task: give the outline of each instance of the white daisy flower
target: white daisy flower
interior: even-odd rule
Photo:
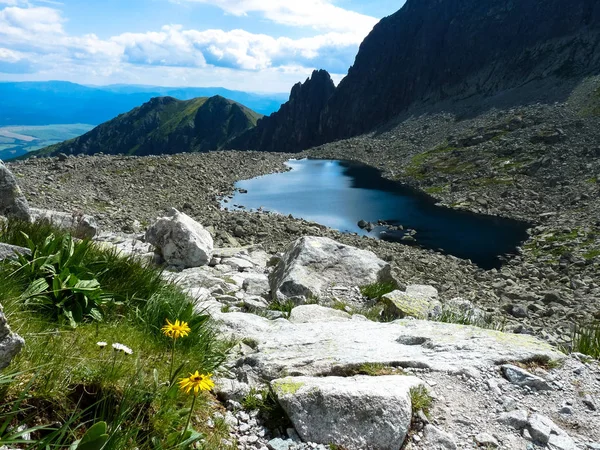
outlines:
[[[122,344],[118,343],[114,343],[113,345],[112,343],[112,348],[116,351],[120,351],[124,353],[129,355],[133,354],[133,350],[130,348]]]

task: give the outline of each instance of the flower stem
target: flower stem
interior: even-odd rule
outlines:
[[[192,413],[193,415],[193,410],[195,405],[196,397],[198,396],[194,395],[192,401],[191,407],[190,408],[190,412],[187,419],[186,424],[182,432],[181,439],[180,437],[180,442],[182,442],[184,438],[186,432],[189,426],[191,419]]]
[[[174,358],[175,348],[176,338],[174,338],[173,341],[172,350],[170,367],[169,380],[170,384],[172,382],[173,370],[174,362]]]

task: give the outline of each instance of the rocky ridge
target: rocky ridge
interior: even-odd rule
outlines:
[[[310,77],[303,83],[298,83],[292,87],[289,99],[278,111],[259,120],[256,126],[231,141],[226,147],[231,149],[248,150],[257,150],[279,152],[292,152],[311,147],[318,143],[320,114],[328,100],[335,90],[335,86],[328,72],[324,70],[315,70]]]
[[[69,155],[105,153],[112,154],[141,155],[168,154],[183,151],[193,152],[214,150],[224,146],[226,142],[254,126],[261,115],[240,104],[219,96],[207,98],[202,97],[184,101],[178,100],[172,97],[157,97],[132,110],[102,124],[81,136],[40,150],[33,153],[39,155],[54,155],[65,154]]]

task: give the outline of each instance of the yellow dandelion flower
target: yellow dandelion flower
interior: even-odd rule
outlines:
[[[191,330],[187,322],[176,320],[175,319],[175,323],[171,323],[168,319],[166,319],[167,325],[163,326],[161,330],[165,335],[174,339],[178,339],[178,338],[187,336]]]
[[[208,391],[212,389],[215,385],[211,378],[213,374],[200,374],[197,370],[194,374],[190,373],[190,377],[181,379],[178,384],[179,384],[181,390],[188,394],[193,390],[194,391],[194,395],[198,395],[199,391]]]

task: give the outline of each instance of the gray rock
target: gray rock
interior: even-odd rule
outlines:
[[[491,435],[487,433],[481,433],[477,435],[476,434],[475,439],[476,443],[481,446],[488,448],[497,448],[499,445],[498,441]]]
[[[563,360],[564,355],[538,339],[528,335],[517,335],[468,326],[410,319],[399,320],[391,323],[382,323],[355,320],[324,323],[293,323],[280,319],[273,321],[253,315],[215,312],[214,316],[220,323],[221,331],[238,339],[251,338],[258,342],[258,352],[248,357],[248,363],[267,379],[279,378],[289,373],[313,376],[333,373],[340,368],[355,367],[365,363],[392,364],[396,366],[428,368],[434,371],[450,371],[454,373],[468,367],[488,369],[505,361],[525,361],[537,358]]]
[[[424,447],[429,450],[456,450],[457,447],[452,436],[449,434],[430,424],[427,424],[424,430],[424,437],[423,441]]]
[[[243,301],[244,305],[248,310],[253,311],[263,311],[267,310],[269,305],[267,301],[263,297],[257,296],[244,297]]]
[[[397,317],[402,318],[407,316],[422,319],[426,319],[431,316],[436,316],[441,314],[441,303],[418,289],[412,289],[409,293],[408,286],[406,292],[398,290],[393,291],[382,296],[381,300],[386,306],[386,313]],[[424,286],[427,288],[431,288],[431,286]]]
[[[271,292],[274,298],[278,296],[288,297],[319,298],[323,297],[326,293],[327,288],[333,286],[359,286],[392,280],[390,265],[379,258],[372,252],[341,244],[331,239],[322,237],[302,237],[291,244],[287,249],[282,259],[278,263],[270,277]]]
[[[294,441],[290,440],[284,440],[280,438],[276,438],[271,440],[268,442],[268,448],[271,450],[289,450],[291,446],[295,444]]]
[[[224,258],[221,262],[221,264],[227,265],[231,267],[236,270],[242,271],[246,269],[252,269],[255,265],[251,262],[246,259],[237,257],[232,257],[228,258]]]
[[[500,414],[498,421],[503,424],[507,425],[517,430],[523,429],[527,426],[528,422],[528,415],[527,411],[521,410],[515,410]]]
[[[554,450],[572,450],[576,448],[574,441],[548,417],[536,413],[529,416],[528,420],[527,429],[534,441],[543,445],[547,445]]]
[[[350,450],[359,450],[367,448],[375,448],[383,450],[397,450],[404,440],[411,424],[412,411],[409,393],[410,388],[422,384],[418,378],[406,376],[384,376],[378,377],[357,376],[349,378],[331,377],[318,378],[306,377],[290,377],[274,380],[271,384],[279,402],[286,412],[302,440],[324,444],[334,443]]]
[[[292,309],[289,319],[290,322],[295,323],[333,322],[351,320],[352,316],[346,312],[313,304],[309,305],[301,305]]]
[[[32,220],[36,221],[41,220],[45,220],[57,227],[72,232],[76,237],[93,239],[99,232],[99,227],[95,218],[91,216],[80,213],[69,213],[43,209],[31,208],[30,210]]]
[[[269,281],[267,275],[263,274],[251,273],[244,273],[240,274],[243,278],[243,282],[242,287],[245,292],[251,295],[255,295],[267,297],[270,289],[269,285]]]
[[[582,400],[582,401],[586,407],[593,411],[596,411],[597,408],[590,394],[585,394]]]
[[[172,207],[167,212],[166,216],[159,218],[147,231],[145,237],[146,241],[156,246],[168,264],[178,267],[189,268],[207,265],[211,260],[213,249],[213,240],[209,232],[200,224],[185,214],[181,213]]]
[[[6,368],[14,357],[20,352],[24,344],[24,340],[18,335],[12,332],[2,311],[2,307],[0,304],[0,370]]]
[[[29,249],[2,243],[0,243],[0,261],[8,259],[15,259],[17,253],[25,255],[30,255],[31,253]]]
[[[547,390],[552,390],[552,388],[545,380],[538,376],[534,375],[523,369],[517,366],[507,364],[502,366],[502,371],[505,377],[512,383],[522,387],[526,386],[538,391]]]
[[[28,203],[23,194],[14,176],[6,166],[0,160],[0,216],[3,215],[8,217],[11,216],[21,220],[30,221],[30,212]]]
[[[405,290],[406,294],[414,296],[418,296],[427,298],[432,299],[437,299],[439,294],[438,295],[438,291],[435,287],[428,285],[408,285]]]

